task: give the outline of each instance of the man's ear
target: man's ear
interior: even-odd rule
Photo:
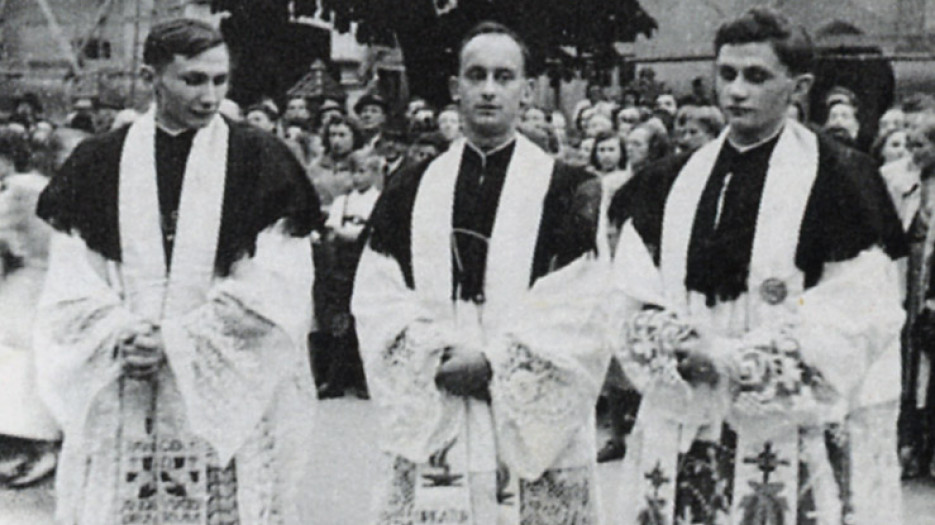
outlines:
[[[154,82],[157,75],[156,70],[152,66],[148,65],[143,65],[140,69],[139,74],[140,78],[146,83],[152,85]]]
[[[452,99],[455,103],[459,102],[459,96],[458,92],[459,84],[458,78],[455,76],[451,76],[449,79],[449,93]]]
[[[794,79],[794,86],[792,98],[794,100],[807,100],[808,94],[814,82],[815,78],[813,74],[808,73],[797,75]]]
[[[533,100],[534,95],[536,86],[536,78],[527,78],[524,83],[523,98],[523,102],[526,104],[531,104]]]

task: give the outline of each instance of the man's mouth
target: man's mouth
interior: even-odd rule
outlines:
[[[739,107],[735,106],[731,106],[726,109],[728,114],[731,116],[739,117],[748,115],[753,113],[753,110],[749,108]]]

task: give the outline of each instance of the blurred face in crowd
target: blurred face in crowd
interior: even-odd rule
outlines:
[[[907,142],[908,134],[903,130],[898,130],[891,133],[886,139],[881,150],[881,155],[885,164],[898,160],[908,155]]]
[[[441,112],[438,117],[438,125],[439,131],[447,141],[451,142],[460,136],[461,132],[461,126],[459,113],[455,110],[450,109]]]
[[[764,42],[741,44],[726,44],[721,47],[716,58],[716,79],[718,100],[730,126],[730,137],[735,143],[743,145],[752,144],[768,138],[780,128],[786,117],[788,105],[796,97],[805,96],[813,80],[810,74],[793,75],[779,59],[770,43]]]
[[[247,122],[251,125],[266,132],[272,133],[275,129],[275,123],[266,112],[258,109],[256,109],[249,112],[246,117]]]
[[[639,123],[640,117],[639,110],[635,107],[626,107],[618,112],[616,119],[618,134],[624,141],[631,130]]]
[[[585,135],[588,137],[595,137],[600,133],[606,131],[613,131],[613,125],[609,118],[608,118],[602,114],[595,114],[589,119],[585,128]]]
[[[859,123],[856,114],[856,109],[849,104],[839,103],[830,108],[827,120],[825,125],[826,129],[839,129],[844,131],[851,140],[856,139],[859,131]]]
[[[376,104],[369,104],[362,107],[358,116],[360,120],[360,127],[366,131],[378,130],[382,127],[386,120],[386,115],[382,107]]]
[[[547,125],[546,114],[542,109],[533,106],[526,109],[523,114],[522,120],[525,125],[530,126],[543,126]]]
[[[384,134],[381,138],[376,148],[380,154],[389,162],[393,162],[400,158],[406,151],[406,145],[401,141],[394,137],[391,137]]]
[[[563,136],[567,129],[567,123],[566,119],[564,115],[561,111],[553,111],[552,116],[551,123],[556,132]]]
[[[689,118],[679,127],[676,138],[678,146],[682,152],[687,152],[694,151],[715,138],[709,133],[705,129],[696,119]]]
[[[921,169],[931,168],[935,164],[935,143],[931,140],[930,136],[935,128],[935,116],[931,115],[923,115],[910,130],[908,135],[907,146],[912,156],[912,160],[915,165]]]
[[[900,108],[891,108],[884,113],[879,119],[878,132],[881,135],[895,129],[904,129],[906,126],[906,115]]]
[[[655,101],[655,109],[663,111],[671,115],[675,115],[677,109],[677,103],[674,96],[670,94],[660,94]]]
[[[604,99],[603,89],[597,85],[593,85],[588,87],[587,92],[587,98],[593,103],[597,102]]]
[[[415,116],[418,111],[425,108],[427,104],[425,100],[419,99],[413,99],[407,104],[406,115],[407,119],[413,120]]]
[[[578,150],[585,160],[585,163],[589,159],[593,151],[595,144],[594,137],[588,137],[581,141]]]
[[[177,54],[171,62],[157,69],[145,65],[144,72],[152,82],[156,100],[157,121],[170,130],[197,129],[206,126],[218,112],[221,101],[225,98],[229,85],[229,54],[226,46],[218,45],[190,58]]]
[[[458,77],[452,81],[452,90],[461,105],[464,134],[480,146],[495,146],[509,139],[513,134],[520,115],[522,104],[531,98],[532,90],[531,82],[525,77],[523,52],[519,44],[506,34],[480,34],[469,41],[462,50]]]
[[[353,155],[359,155],[359,158],[354,159],[351,176],[354,189],[360,192],[364,192],[370,188],[374,180],[372,171],[368,166],[368,161],[371,159],[361,152],[358,152]]]
[[[330,121],[338,117],[342,117],[343,113],[338,109],[333,108],[324,111],[321,116],[321,122],[323,127],[327,125]]]
[[[306,122],[310,117],[310,113],[307,102],[304,98],[298,97],[289,100],[286,107],[284,118],[289,120]]]
[[[625,146],[627,158],[631,166],[638,166],[645,162],[648,157],[651,135],[649,130],[643,127],[637,127],[630,132],[626,139]]]
[[[353,143],[354,141],[353,132],[347,124],[343,123],[338,123],[328,127],[328,140],[330,144],[330,151],[333,156],[340,157],[347,155],[353,150]]]
[[[598,169],[603,172],[611,172],[618,168],[622,155],[620,141],[615,137],[603,140],[595,145],[596,150],[595,154],[598,165]]]
[[[408,154],[411,160],[416,163],[420,163],[427,160],[435,158],[439,153],[435,146],[428,144],[414,144],[410,149]]]

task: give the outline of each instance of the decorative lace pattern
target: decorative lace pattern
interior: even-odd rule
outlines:
[[[598,523],[593,473],[590,467],[548,470],[536,481],[520,480],[520,525],[590,525]],[[416,525],[424,523],[414,512],[417,465],[401,457],[395,457],[390,468],[390,481],[381,503],[378,525]],[[477,506],[497,503],[496,484],[491,482],[488,474],[472,473],[469,482],[472,491],[471,500]],[[478,491],[489,491],[489,494],[477,494]],[[513,504],[510,497],[508,504]],[[474,510],[480,515],[479,509]]]
[[[538,479],[534,481],[521,480],[520,485],[520,525],[592,525],[597,523],[597,511],[595,502],[592,472],[588,467],[548,470]]]
[[[628,324],[626,333],[627,343],[620,357],[621,364],[645,392],[655,386],[666,385],[686,390],[689,385],[680,372],[680,366],[690,354],[697,351],[699,337],[696,331],[688,324],[681,321],[676,314],[668,311],[655,309],[646,309],[635,314]]]
[[[438,447],[458,434],[461,399],[445,396],[436,387],[434,378],[443,350],[440,340],[429,325],[415,323],[396,336],[392,343],[382,350],[379,356],[378,368],[369,373],[369,381],[374,391],[374,398],[383,406],[384,442],[395,453],[416,458]]]
[[[815,413],[821,400],[834,400],[834,393],[819,371],[803,361],[800,343],[787,328],[761,341],[745,341],[745,345],[735,351],[732,381],[733,407],[734,413],[746,418],[776,417],[794,421]]]
[[[526,345],[515,343],[507,348],[507,358],[499,363],[493,374],[493,381],[496,387],[493,391],[499,409],[508,411],[510,418],[519,422],[521,428],[527,422],[562,425],[564,427],[568,422],[580,419],[578,398],[584,394],[576,384],[573,371],[559,366],[554,362],[534,353]]]

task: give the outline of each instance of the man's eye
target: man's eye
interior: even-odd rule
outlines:
[[[228,78],[230,78],[226,75],[222,75],[222,76],[215,77],[214,81],[214,85],[216,86],[220,86],[224,85],[228,82]],[[300,109],[298,108],[292,108],[295,109]]]
[[[722,80],[730,82],[736,79],[737,75],[737,71],[735,69],[726,67],[718,68],[718,75]]]
[[[198,75],[191,75],[183,77],[185,84],[192,87],[197,86],[204,84],[207,80],[206,76]]]
[[[484,80],[486,76],[486,72],[479,70],[471,70],[467,72],[466,77],[470,80],[475,82]]]
[[[754,70],[746,71],[745,75],[748,81],[754,84],[760,84],[770,79],[771,75],[766,71],[758,69],[752,69]]]
[[[498,82],[502,83],[511,81],[514,79],[514,75],[510,72],[498,72],[495,77]]]

